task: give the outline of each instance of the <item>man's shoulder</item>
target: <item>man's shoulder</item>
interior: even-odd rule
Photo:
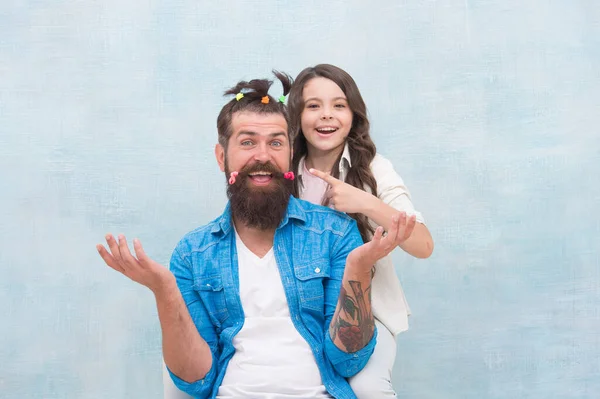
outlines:
[[[221,230],[221,224],[223,215],[221,215],[209,223],[191,230],[182,237],[176,247],[176,250],[183,256],[195,251],[201,252],[216,244],[217,242],[215,234]]]
[[[328,230],[345,231],[347,230],[349,224],[355,223],[354,219],[342,212],[320,205],[314,204],[310,202],[296,198],[294,198],[295,204],[301,211],[304,215],[305,221],[303,225],[307,228],[320,228]]]
[[[316,205],[306,201],[295,199],[296,211],[301,214],[302,218],[291,223],[291,234],[288,238],[293,240],[295,250],[293,254],[295,262],[300,265],[304,261],[310,263],[315,259],[324,259],[331,256],[335,256],[338,252],[352,249],[362,244],[362,240],[355,220],[346,214],[321,205]],[[316,247],[320,250],[315,251]]]

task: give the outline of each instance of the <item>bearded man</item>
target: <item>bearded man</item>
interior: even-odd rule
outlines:
[[[155,296],[162,333],[163,358],[177,388],[196,398],[356,398],[345,378],[355,375],[364,367],[373,351],[377,334],[371,309],[370,289],[373,265],[401,242],[398,217],[394,216],[392,226],[385,236],[380,226],[371,241],[364,245],[354,220],[342,213],[297,199],[290,195],[294,176],[290,171],[291,149],[287,109],[283,102],[292,82],[287,75],[275,72],[284,89],[284,95],[277,100],[267,93],[273,81],[259,79],[239,83],[224,94],[236,96],[223,107],[217,119],[218,141],[215,150],[216,159],[226,178],[229,202],[221,215],[212,222],[185,235],[174,249],[169,270],[148,257],[137,239],[133,241],[135,256],[130,252],[125,236],[106,235],[108,250],[101,244],[96,247],[107,265],[150,289]]]

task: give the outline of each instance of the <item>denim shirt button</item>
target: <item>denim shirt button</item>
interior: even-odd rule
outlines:
[[[316,267],[314,271],[317,273],[320,273],[321,269],[317,267],[317,269]]]

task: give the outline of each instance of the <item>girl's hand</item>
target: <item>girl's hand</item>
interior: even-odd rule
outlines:
[[[329,202],[336,210],[347,213],[365,213],[365,210],[370,201],[376,198],[371,194],[335,178],[327,173],[311,168],[309,172],[329,184],[329,187],[326,192],[325,195]]]

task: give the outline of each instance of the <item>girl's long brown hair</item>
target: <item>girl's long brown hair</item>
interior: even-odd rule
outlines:
[[[376,147],[369,134],[370,126],[367,116],[366,105],[354,80],[347,72],[335,66],[328,64],[320,64],[313,67],[309,67],[300,72],[293,84],[288,97],[288,108],[290,119],[290,129],[294,143],[293,148],[292,170],[297,176],[300,160],[308,154],[307,141],[301,129],[301,116],[304,109],[303,90],[307,82],[316,77],[326,78],[336,83],[346,95],[349,106],[353,114],[352,126],[347,139],[352,165],[347,174],[346,183],[365,191],[370,191],[373,195],[377,195],[377,184],[370,167],[372,161],[376,154]],[[375,231],[369,223],[368,218],[362,214],[348,214],[357,221],[358,227],[363,240],[367,242]],[[341,158],[341,153],[331,172],[333,177],[339,178],[339,165]],[[294,196],[299,197],[299,186],[302,182],[298,178],[294,185],[293,192]],[[325,198],[322,205],[328,205]]]

